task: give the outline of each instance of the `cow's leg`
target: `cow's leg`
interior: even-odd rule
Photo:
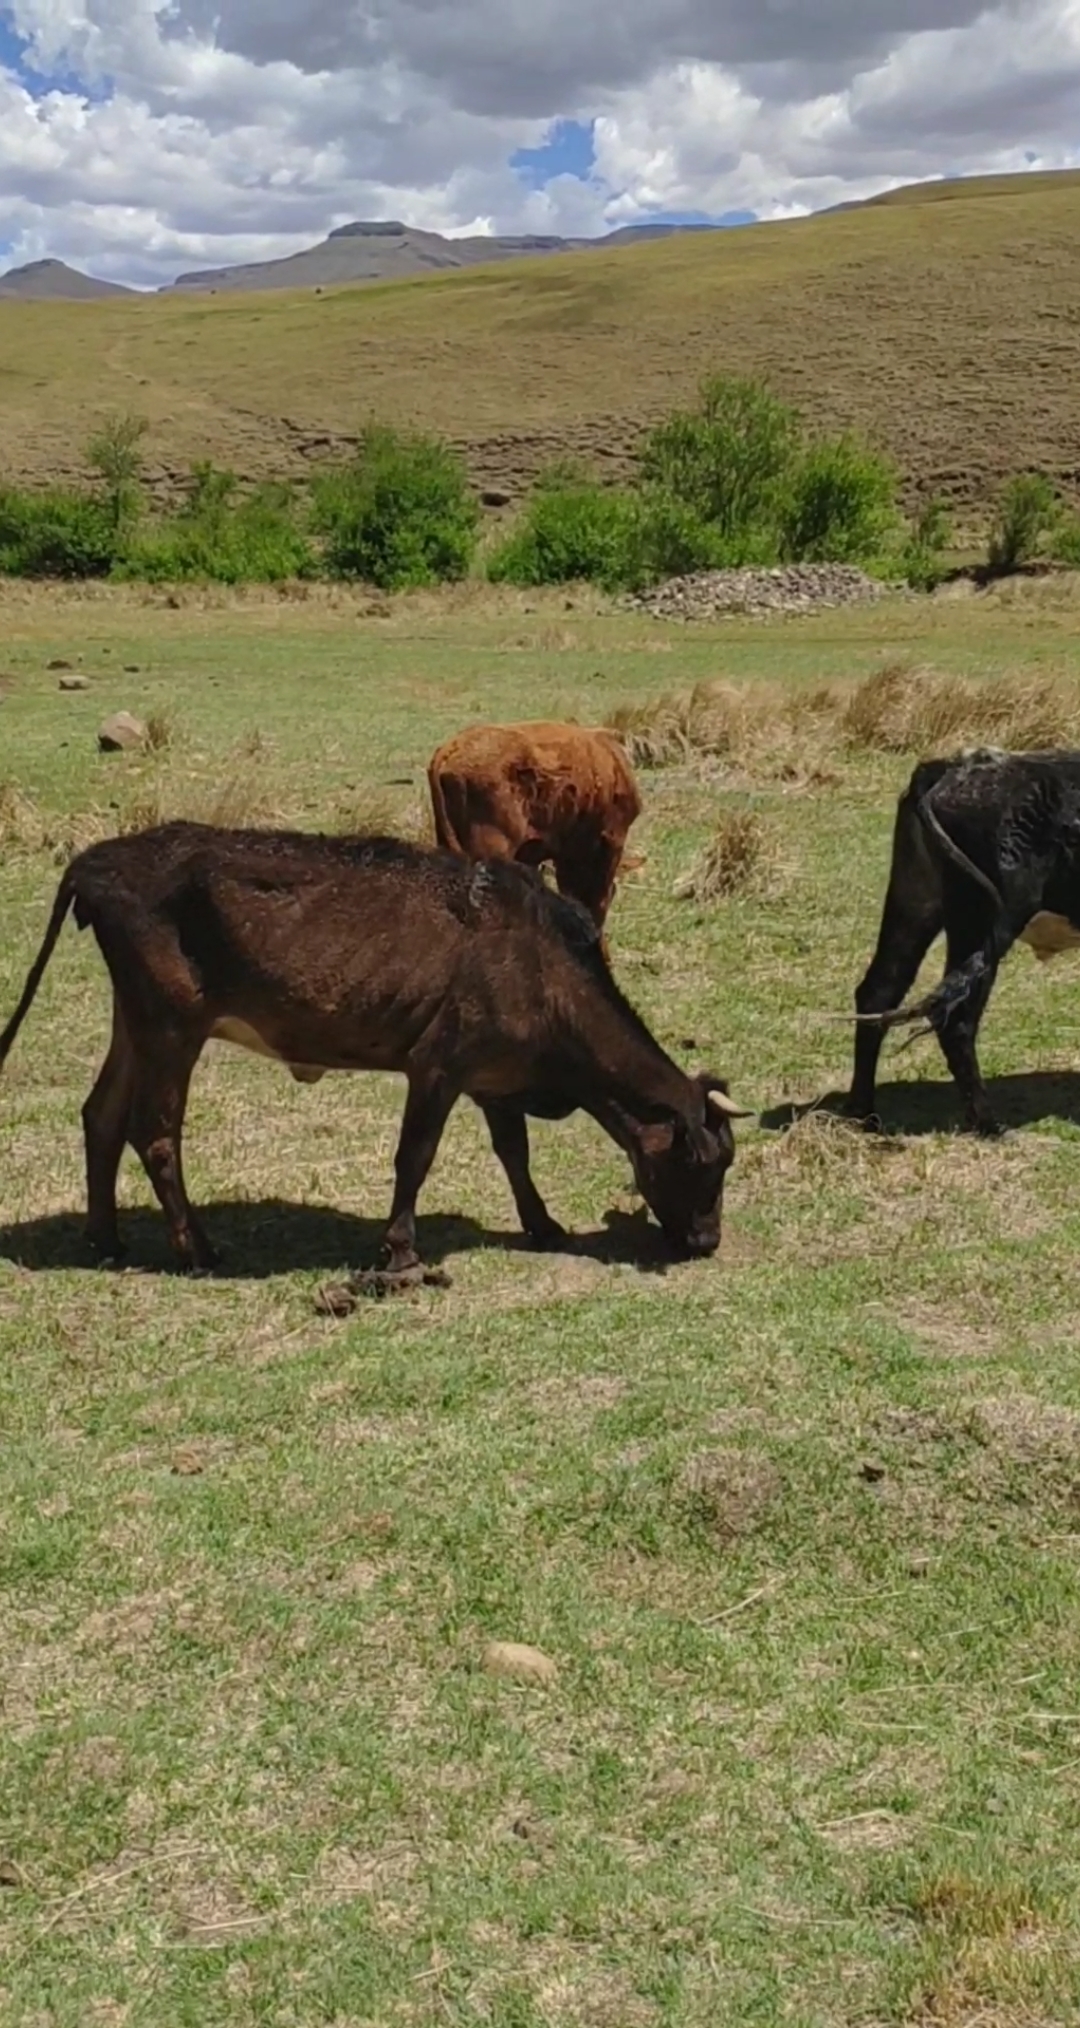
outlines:
[[[613,897],[617,872],[623,850],[605,840],[586,851],[559,853],[554,860],[555,877],[560,893],[578,901],[592,917],[600,934],[601,949],[606,961],[611,960],[605,929],[606,921]]]
[[[171,1049],[163,1050],[159,1037],[152,1052],[140,1053],[139,1072],[130,1115],[129,1138],[138,1153],[166,1218],[170,1239],[182,1267],[190,1272],[207,1273],[218,1264],[219,1256],[209,1241],[188,1198],[183,1174],[181,1148],[182,1130],[190,1079],[200,1051],[177,1037]]]
[[[882,1014],[901,1006],[933,941],[944,926],[944,908],[936,883],[894,877],[890,878],[876,950],[867,971],[855,991],[856,1011],[861,1015]],[[885,1030],[874,1022],[861,1021],[856,1024],[853,1079],[846,1107],[848,1114],[870,1126],[878,1124],[875,1105],[877,1071]]]
[[[564,1228],[551,1216],[537,1189],[530,1172],[528,1130],[525,1115],[512,1106],[489,1102],[482,1107],[496,1155],[507,1175],[523,1230],[536,1245],[557,1248],[566,1242],[567,1235]]]
[[[444,1078],[433,1074],[411,1078],[395,1159],[395,1187],[390,1215],[381,1250],[380,1275],[390,1286],[396,1278],[416,1279],[423,1268],[416,1250],[415,1209],[417,1198],[434,1160],[447,1120],[460,1092]]]
[[[86,1233],[90,1246],[101,1261],[116,1261],[124,1256],[117,1223],[116,1184],[120,1162],[128,1135],[130,1110],[135,1087],[136,1068],[131,1045],[118,1003],[114,998],[112,1038],[107,1056],[82,1112],[84,1130],[88,1212]]]

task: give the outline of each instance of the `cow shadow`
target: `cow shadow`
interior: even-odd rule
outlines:
[[[1006,1129],[1029,1128],[1051,1118],[1080,1127],[1080,1073],[1057,1070],[1010,1074],[987,1079],[987,1090],[993,1112]],[[877,1087],[876,1108],[884,1132],[915,1136],[957,1131],[962,1125],[961,1107],[953,1081],[947,1079],[880,1082]],[[814,1111],[847,1120],[846,1092],[830,1091],[818,1100],[799,1105],[789,1103],[761,1113],[759,1123],[765,1130],[784,1131]]]
[[[217,1280],[258,1282],[293,1273],[347,1271],[376,1263],[387,1221],[277,1198],[260,1200],[211,1200],[199,1208],[209,1237],[222,1254]],[[0,1225],[0,1259],[30,1271],[98,1270],[85,1238],[85,1213],[67,1211]],[[643,1210],[630,1214],[613,1209],[604,1214],[602,1229],[571,1232],[565,1256],[591,1258],[601,1263],[630,1265],[645,1273],[662,1273],[672,1265],[659,1230]],[[484,1250],[539,1254],[525,1235],[513,1229],[489,1228],[465,1215],[437,1213],[417,1216],[417,1248],[426,1267],[439,1267],[456,1256]],[[154,1206],[136,1206],[120,1210],[121,1236],[126,1249],[123,1266],[150,1274],[177,1274],[161,1213]]]

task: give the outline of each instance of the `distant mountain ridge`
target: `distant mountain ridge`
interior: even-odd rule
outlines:
[[[699,221],[680,223],[649,221],[618,228],[593,239],[553,235],[476,235],[457,239],[407,226],[400,220],[360,220],[337,227],[320,243],[280,259],[184,272],[157,293],[229,292],[327,287],[395,280],[516,259],[603,249],[678,236],[727,232],[733,228]],[[1016,196],[1021,189],[1080,187],[1078,170],[1032,171],[998,176],[937,178],[891,188],[870,198],[846,200],[826,209],[831,214],[913,202],[921,204],[984,196]],[[147,293],[80,272],[60,260],[46,258],[0,274],[0,299],[87,301]]]
[[[22,266],[0,275],[0,298],[43,301],[80,300],[88,301],[119,297],[132,297],[140,293],[124,285],[103,280],[83,273],[56,259],[42,259]]]
[[[595,239],[567,238],[556,235],[498,235],[455,238],[406,226],[402,221],[355,221],[333,230],[323,242],[296,254],[271,261],[182,274],[162,292],[221,290],[225,291],[317,287],[403,279],[413,275],[455,270],[512,259],[594,249],[689,231],[717,231],[722,227],[651,224],[621,228]]]

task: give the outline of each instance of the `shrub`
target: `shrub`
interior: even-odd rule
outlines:
[[[365,432],[352,463],[317,480],[314,490],[315,526],[324,539],[324,563],[331,575],[368,582],[386,591],[461,579],[467,572],[475,552],[480,510],[461,461],[447,445],[420,434],[373,426]]]
[[[588,580],[610,590],[626,585],[634,576],[638,506],[633,496],[624,491],[605,487],[566,468],[556,468],[545,476],[535,490],[519,522],[488,559],[487,574],[492,581],[531,586]]]
[[[639,459],[643,481],[691,509],[698,520],[716,529],[727,563],[776,561],[781,512],[801,443],[798,413],[756,381],[716,377],[703,383],[697,410],[676,413],[648,434]]]
[[[117,533],[134,525],[139,514],[142,456],[139,447],[147,428],[145,420],[130,415],[107,417],[85,448],[86,462],[103,482],[105,501],[111,525]]]
[[[34,493],[11,487],[0,490],[0,573],[30,577],[78,579],[108,575],[118,553],[119,538],[105,506],[87,494],[57,488]]]
[[[1072,569],[1080,569],[1080,516],[1070,514],[1063,516],[1056,530],[1053,542],[1053,555],[1056,560]]]
[[[940,580],[943,570],[943,556],[952,539],[952,524],[947,502],[935,497],[926,501],[909,526],[907,536],[898,554],[898,573],[915,590],[931,591]]]
[[[180,510],[128,545],[115,575],[154,582],[213,581],[227,584],[280,582],[314,574],[316,557],[299,519],[294,497],[290,488],[269,483],[238,499],[236,475],[202,462],[193,469],[188,498]]]
[[[1042,473],[1016,474],[1003,488],[989,542],[988,559],[990,571],[995,575],[1005,575],[1032,561],[1056,531],[1062,517],[1062,502],[1051,481]]]
[[[710,567],[722,560],[716,531],[703,524],[689,505],[654,487],[637,493],[603,486],[570,467],[554,467],[538,485],[518,524],[488,560],[488,575],[493,581],[535,586],[588,580],[609,591],[634,588],[671,576]]]
[[[880,554],[898,528],[897,476],[891,461],[850,435],[810,443],[791,470],[786,496],[780,505],[781,553],[786,561],[864,563]]]

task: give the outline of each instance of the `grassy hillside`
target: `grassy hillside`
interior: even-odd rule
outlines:
[[[860,424],[897,453],[913,487],[935,486],[975,511],[1005,471],[1038,462],[1069,484],[1076,471],[1074,392],[1080,360],[1080,204],[1072,181],[1028,178],[962,202],[897,202],[782,224],[488,268],[432,279],[335,291],[77,305],[0,303],[0,420],[8,476],[23,478],[77,470],[79,444],[104,408],[135,408],[150,418],[158,480],[165,486],[196,456],[212,456],[249,475],[297,472],[338,448],[371,416],[438,427],[465,446],[478,481],[514,492],[554,454],[581,453],[617,471],[644,424],[690,393],[704,368],[768,372],[781,392],[830,425]]]

